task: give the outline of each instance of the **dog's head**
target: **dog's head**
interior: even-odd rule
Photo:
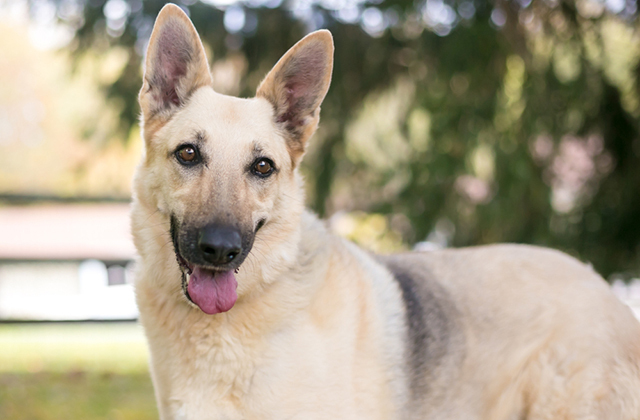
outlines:
[[[147,50],[143,85],[139,96],[145,145],[145,154],[136,179],[136,196],[169,222],[169,232],[178,263],[183,272],[182,289],[187,298],[206,313],[225,312],[233,306],[239,293],[250,288],[251,284],[237,284],[235,274],[242,264],[252,264],[253,273],[269,269],[269,257],[278,260],[277,252],[296,233],[295,226],[302,211],[302,195],[297,168],[308,140],[317,127],[321,103],[329,87],[333,60],[333,43],[329,31],[314,32],[297,43],[277,63],[260,85],[255,98],[245,99],[215,93],[206,56],[197,32],[184,12],[176,5],[166,5],[158,15]]]

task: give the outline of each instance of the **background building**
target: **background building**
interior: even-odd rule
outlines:
[[[40,204],[34,205],[10,206],[0,207],[0,320],[75,320],[136,319],[138,314],[133,293],[133,262],[135,254],[129,231],[129,205],[123,203],[64,204]]]

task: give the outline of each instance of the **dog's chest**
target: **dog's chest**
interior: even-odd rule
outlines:
[[[214,385],[225,390],[225,394],[247,393],[251,377],[260,359],[261,350],[264,346],[263,340],[250,335],[245,331],[223,327],[205,321],[193,323],[190,327],[180,330],[179,342],[189,343],[178,347],[184,354],[178,355],[185,370],[189,372],[191,381],[196,380]]]
[[[237,420],[285,418],[323,419],[330,418],[373,418],[358,416],[359,409],[352,404],[353,397],[349,391],[350,380],[346,370],[339,370],[327,364],[325,355],[328,350],[309,331],[285,332],[277,333],[268,338],[262,337],[258,339],[209,328],[203,325],[194,324],[188,336],[186,330],[179,339],[191,350],[182,354],[179,371],[174,372],[177,377],[168,400],[173,419],[204,420]]]
[[[212,325],[208,322],[194,322],[187,326],[174,330],[173,344],[167,349],[166,360],[170,361],[171,379],[165,383],[169,387],[166,397],[169,419],[230,420],[240,419],[239,402],[244,400],[250,392],[252,377],[259,362],[259,340],[249,338],[242,334],[234,334],[227,329]]]

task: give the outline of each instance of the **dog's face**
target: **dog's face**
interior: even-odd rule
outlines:
[[[136,180],[136,194],[149,205],[155,207],[169,222],[170,234],[177,260],[183,272],[180,282],[185,296],[203,311],[210,314],[228,311],[234,304],[238,296],[235,273],[253,252],[265,256],[269,251],[269,245],[258,251],[254,247],[261,235],[274,246],[300,214],[302,197],[296,170],[308,140],[317,127],[320,105],[329,87],[332,66],[333,44],[328,31],[315,32],[297,43],[275,66],[260,85],[255,98],[242,99],[214,93],[207,60],[200,40],[188,17],[176,6],[167,4],[159,14],[148,46],[143,86],[139,96],[146,152]],[[241,284],[238,291],[249,289],[251,284]]]

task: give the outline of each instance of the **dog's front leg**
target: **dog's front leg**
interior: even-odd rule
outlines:
[[[192,377],[180,382],[172,382],[167,379],[175,377],[176,372],[162,367],[152,363],[152,377],[154,384],[160,420],[243,420],[244,418],[232,403],[224,399],[214,398],[221,393],[214,390],[204,391],[207,387],[204,380],[199,380]]]
[[[213,407],[209,406],[204,410],[193,409],[196,408],[185,400],[173,398],[163,403],[159,403],[160,415],[160,420],[242,420],[242,418],[233,407],[225,407],[225,403]]]

